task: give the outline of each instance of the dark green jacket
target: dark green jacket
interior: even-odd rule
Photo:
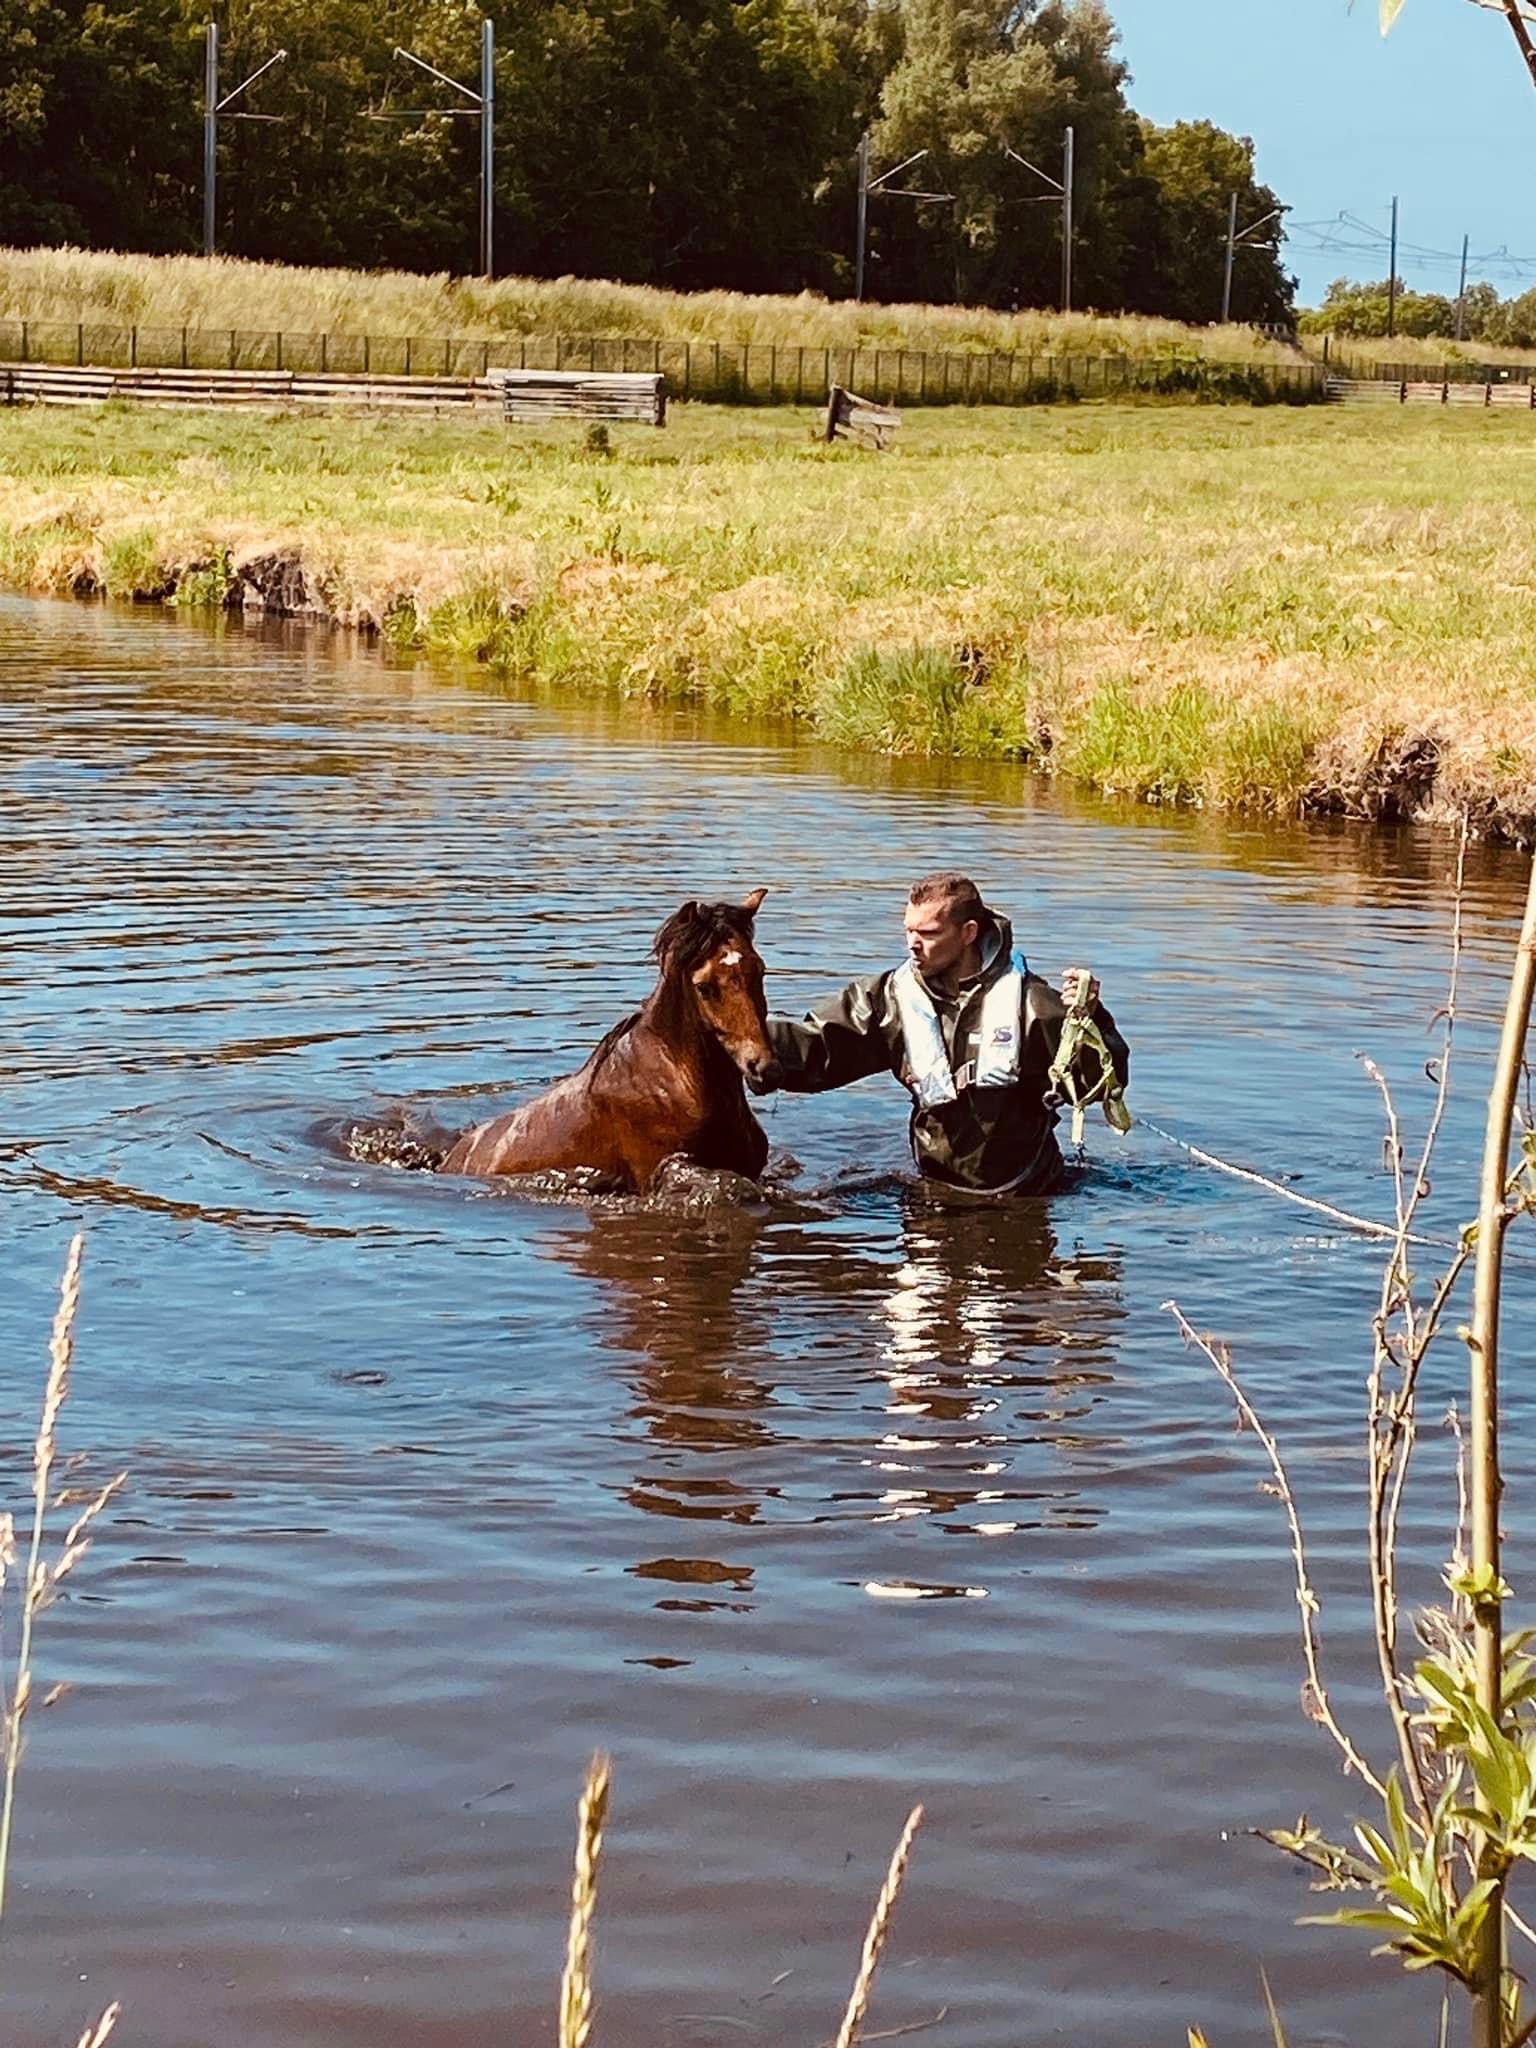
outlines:
[[[1045,1192],[1058,1177],[1063,1163],[1055,1135],[1057,1113],[1044,1102],[1066,1012],[1060,997],[1041,977],[1027,973],[1024,989],[1019,1079],[1012,1086],[963,1089],[954,1102],[923,1109],[913,1095],[910,1138],[915,1161],[924,1178],[973,1191]],[[768,1018],[768,1036],[782,1068],[779,1086],[788,1092],[819,1093],[888,1070],[913,1092],[892,971],[854,980],[837,996],[815,1006],[801,1022],[777,1015]],[[1000,918],[980,974],[950,995],[928,987],[953,1070],[973,1059],[983,993],[1010,967],[1012,928]],[[1122,1087],[1129,1077],[1129,1050],[1102,1003],[1095,1014]],[[1084,1050],[1073,1075],[1081,1092],[1101,1078],[1098,1055]]]

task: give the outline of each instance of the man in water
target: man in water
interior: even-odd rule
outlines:
[[[986,906],[968,876],[944,871],[922,878],[911,889],[904,916],[908,958],[894,970],[853,980],[841,994],[818,1005],[801,1021],[770,1015],[766,1033],[782,1069],[778,1086],[790,1092],[820,1093],[888,1069],[913,1097],[909,1139],[923,1180],[976,1194],[1042,1194],[1056,1184],[1063,1170],[1051,1073],[1072,1003],[1087,1011],[1111,1057],[1116,1089],[1128,1081],[1129,1051],[1092,982],[1068,981],[1062,997],[1030,970],[1013,944],[1011,924]],[[1072,1061],[1071,1078],[1079,1099],[1105,1082],[1101,1055],[1084,1045]]]

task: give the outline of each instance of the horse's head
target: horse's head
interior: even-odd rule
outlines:
[[[754,1082],[775,1084],[779,1068],[766,1032],[765,966],[752,941],[755,915],[767,891],[759,887],[737,904],[688,901],[660,929],[652,946],[664,978],[680,980],[689,990],[704,1026],[742,1074]]]

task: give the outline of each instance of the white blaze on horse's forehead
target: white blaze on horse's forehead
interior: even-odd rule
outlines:
[[[741,963],[743,956],[739,950],[732,949],[725,952],[721,955],[721,964],[725,966],[734,966]]]

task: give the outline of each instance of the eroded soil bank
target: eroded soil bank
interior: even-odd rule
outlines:
[[[11,413],[0,468],[0,577],[12,587],[304,616],[490,662],[534,686],[706,703],[724,711],[794,717],[833,742],[893,753],[1015,758],[1102,790],[1207,807],[1453,821],[1468,812],[1481,832],[1525,839],[1536,824],[1536,558],[1531,537],[1533,421],[1525,416],[1099,406],[1031,413],[908,413],[896,448],[881,455],[820,445],[807,413],[678,407],[666,432],[618,427],[595,449],[577,426],[510,433],[496,421],[52,411]]]

